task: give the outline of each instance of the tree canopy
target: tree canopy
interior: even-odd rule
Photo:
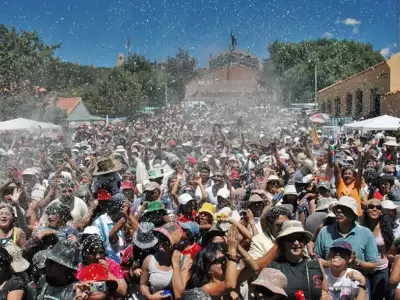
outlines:
[[[334,83],[339,80],[346,78],[384,60],[381,54],[373,49],[371,44],[345,40],[319,39],[320,40],[306,41],[298,43],[285,43],[276,41],[268,47],[270,56],[264,63],[264,72],[261,82],[266,85],[271,84],[275,85],[278,83],[282,91],[286,102],[289,102],[289,93],[291,102],[308,102],[312,100],[314,96],[314,83],[315,65],[318,73],[317,88],[321,89]]]
[[[46,45],[41,39],[37,32],[17,31],[15,27],[8,28],[0,23],[0,98],[3,110],[0,121],[18,116],[23,117],[40,119],[44,121],[53,120],[45,113],[49,98],[66,97],[82,97],[91,113],[99,115],[124,116],[132,117],[146,106],[160,107],[165,105],[167,98],[169,103],[178,103],[183,100],[186,83],[195,78],[197,61],[186,51],[180,48],[175,57],[168,57],[165,63],[151,62],[143,56],[136,54],[130,55],[121,67],[107,68],[102,68],[90,66],[83,66],[68,62],[63,62],[54,55],[54,51],[62,45]],[[55,121],[59,122],[65,114],[52,109]]]

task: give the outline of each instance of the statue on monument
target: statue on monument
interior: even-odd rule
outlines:
[[[237,45],[237,39],[235,35],[234,36],[233,31],[231,31],[231,50],[235,50],[235,49]]]

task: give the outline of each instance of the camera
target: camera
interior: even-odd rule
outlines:
[[[105,281],[101,281],[97,282],[92,282],[90,285],[90,293],[97,292],[102,292],[106,293],[107,291],[107,286]]]

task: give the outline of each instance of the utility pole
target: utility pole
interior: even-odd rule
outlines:
[[[131,55],[131,38],[129,35],[127,43],[128,57]]]
[[[317,95],[318,89],[317,82],[318,78],[317,69],[317,64],[315,64],[315,79],[314,77],[315,88],[314,86],[315,91],[313,92],[315,92],[314,99],[315,97],[314,101],[315,99],[315,105],[317,105]]]
[[[166,81],[165,84],[165,102],[167,109],[169,108],[168,101],[168,85]]]

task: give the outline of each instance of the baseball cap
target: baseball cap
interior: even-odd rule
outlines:
[[[192,234],[193,235],[197,235],[199,232],[199,226],[196,222],[190,221],[188,222],[178,222],[179,225],[185,230],[189,230]]]
[[[157,189],[160,190],[160,185],[156,182],[150,182],[145,186],[145,190],[143,191],[153,191]]]
[[[217,195],[217,196],[221,196],[222,198],[226,199],[230,197],[230,193],[228,189],[226,188],[222,188],[218,190]]]
[[[193,198],[190,194],[186,193],[183,194],[178,197],[178,201],[180,205],[186,205],[189,201],[194,200]]]
[[[322,181],[318,183],[317,188],[317,189],[322,188],[327,189],[325,190],[329,190],[331,189],[330,187],[330,183],[326,181]]]
[[[134,189],[134,185],[132,181],[122,181],[120,185],[122,190],[129,189],[135,190]]]
[[[341,249],[346,250],[350,253],[354,252],[353,251],[351,244],[343,240],[335,240],[330,248],[330,252],[331,251],[334,249]]]

